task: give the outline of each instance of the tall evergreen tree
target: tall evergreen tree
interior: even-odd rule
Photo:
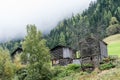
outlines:
[[[62,31],[60,34],[59,43],[59,45],[66,46],[65,36]]]

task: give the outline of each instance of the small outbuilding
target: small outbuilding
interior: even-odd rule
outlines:
[[[57,46],[52,49],[51,50],[51,58],[53,67],[55,65],[60,65],[65,66],[63,65],[71,64],[75,56],[74,51],[73,49],[69,47],[63,46],[57,45],[59,46]]]
[[[101,41],[93,37],[88,37],[86,38],[80,42],[79,46],[80,44],[79,48],[80,47],[81,64],[81,65],[88,64],[92,64],[94,68],[99,66],[100,63],[103,59],[108,57],[107,47],[107,43],[106,43],[103,41]]]

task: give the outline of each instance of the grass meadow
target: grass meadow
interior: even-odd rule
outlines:
[[[106,38],[104,40],[108,45],[108,54],[111,55],[118,55],[120,58],[120,34],[115,34],[117,35],[113,35]]]

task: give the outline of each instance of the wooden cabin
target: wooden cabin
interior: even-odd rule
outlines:
[[[88,64],[92,64],[94,68],[99,66],[100,62],[105,58],[108,57],[107,48],[107,44],[103,41],[101,41],[97,39],[92,37],[89,37],[85,39],[80,42],[80,51],[81,61],[81,65]]]
[[[75,58],[74,50],[69,47],[63,46],[57,46],[52,49],[51,50],[51,58],[53,67],[55,65],[62,65],[62,66],[72,63],[74,56]]]

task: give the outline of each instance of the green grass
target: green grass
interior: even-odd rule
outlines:
[[[120,34],[115,34],[117,35],[113,35],[108,37],[103,40],[107,43],[108,43],[108,54],[111,55],[118,55],[120,58]]]
[[[119,41],[112,43],[108,45],[108,51],[109,55],[118,55],[120,58],[120,41]]]

